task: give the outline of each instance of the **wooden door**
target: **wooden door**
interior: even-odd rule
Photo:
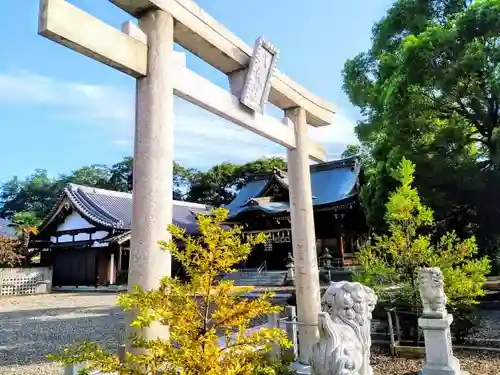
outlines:
[[[54,250],[53,251],[53,286],[94,286],[96,283],[96,250],[91,248],[80,249],[68,248],[63,248]]]

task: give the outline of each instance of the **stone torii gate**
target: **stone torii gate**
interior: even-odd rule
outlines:
[[[326,155],[323,148],[307,136],[308,124],[322,127],[331,123],[334,111],[332,105],[310,93],[282,73],[275,70],[277,51],[272,45],[259,38],[253,50],[190,0],[108,0],[139,20],[138,25],[130,22],[123,23],[121,32],[64,0],[40,0],[39,34],[136,78],[136,115],[134,149],[133,212],[129,285],[139,284],[144,289],[156,288],[162,276],[170,275],[171,263],[170,254],[159,251],[157,241],[167,239],[166,227],[172,222],[173,108],[173,95],[182,98],[287,148],[293,242],[295,265],[298,318],[301,323],[299,333],[301,362],[308,363],[312,344],[318,340],[317,324],[320,307],[319,284],[309,166],[308,158],[318,161],[326,161]],[[174,41],[229,76],[231,92],[224,90],[185,67],[185,55],[173,51]],[[262,108],[267,99],[285,112],[283,123],[263,113]],[[141,333],[147,338],[165,337],[168,331],[155,326]]]

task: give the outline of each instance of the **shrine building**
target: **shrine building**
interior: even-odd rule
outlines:
[[[315,164],[310,166],[314,217],[318,257],[319,261],[326,258],[330,259],[332,267],[340,269],[353,265],[353,256],[368,231],[364,214],[360,205],[359,197],[361,173],[361,166],[356,156],[329,162]],[[265,232],[269,234],[269,240],[264,244],[256,247],[242,268],[250,270],[260,269],[275,270],[285,270],[288,253],[292,253],[289,193],[289,182],[286,173],[279,171],[256,174],[247,177],[245,185],[241,188],[232,202],[225,207],[229,210],[229,223],[243,225],[245,233]]]
[[[130,254],[130,244],[132,208],[132,194],[73,184],[68,184],[61,193],[59,199],[44,219],[34,240],[33,245],[42,249],[39,263],[53,266],[53,286],[88,286],[126,283]],[[362,176],[361,166],[355,157],[311,165],[311,183],[318,257],[321,268],[323,260],[328,258],[332,269],[344,269],[353,265],[353,256],[367,232],[366,222],[359,200],[360,180]],[[288,257],[292,250],[288,179],[286,173],[279,171],[272,172],[250,175],[231,203],[226,206],[229,210],[229,223],[242,225],[246,234],[261,232],[269,234],[269,239],[265,244],[256,246],[245,263],[239,267],[250,272],[258,269],[270,271],[285,271]],[[206,205],[174,200],[173,211],[173,223],[191,234],[198,235],[195,213],[210,214],[212,208]],[[172,273],[182,272],[174,261]]]
[[[39,232],[33,244],[42,249],[40,263],[53,266],[53,286],[93,286],[126,283],[129,262],[132,209],[132,194],[101,189],[73,184],[68,184],[61,193],[57,202],[45,218],[39,228]],[[173,223],[191,234],[198,234],[195,213],[210,214],[211,208],[206,205],[174,200],[173,207]]]

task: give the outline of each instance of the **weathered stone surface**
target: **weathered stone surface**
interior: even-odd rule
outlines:
[[[443,275],[440,269],[436,267],[432,268],[420,268],[418,279],[419,281],[419,289],[423,307],[423,317],[432,318],[445,318],[447,314],[446,306],[447,298],[444,292],[444,282]]]
[[[49,267],[32,267],[30,268],[4,268],[0,269],[0,295],[3,296],[22,295],[41,294],[50,293],[52,288],[52,269]]]
[[[322,310],[319,314],[319,323],[320,341],[313,346],[311,361],[311,373],[315,375],[373,375],[373,370],[370,364],[371,330],[371,317],[377,301],[377,297],[372,289],[356,282],[341,281],[333,283],[326,291],[322,298]]]
[[[432,268],[421,268],[419,272],[419,286],[423,307],[423,313],[418,322],[424,333],[426,358],[425,363],[420,373],[422,375],[466,375],[466,372],[461,371],[459,360],[453,354],[452,342],[450,326],[453,321],[453,316],[448,314],[446,308],[447,298],[444,292],[444,281],[442,272],[438,267]]]
[[[260,37],[256,41],[244,84],[240,98],[241,103],[255,111],[263,112],[264,105],[267,103],[271,86],[271,80],[275,71],[278,54],[278,49],[269,42]]]
[[[452,314],[443,319],[433,319],[419,318],[419,326],[424,330],[426,353],[426,359],[425,364],[421,372],[422,375],[454,375],[463,374],[460,369],[460,363],[453,355],[452,343],[450,330],[450,326],[453,320]]]
[[[288,174],[290,183],[289,187],[291,214],[291,222],[295,281],[297,304],[297,313],[299,322],[303,323],[299,329],[299,359],[301,363],[307,364],[311,355],[311,347],[318,339],[318,313],[320,309],[320,297],[319,274],[317,259],[316,242],[312,201],[311,180],[307,149],[308,151],[306,113],[303,108],[296,108],[286,112],[288,126],[293,126],[296,142],[296,149],[287,151]]]
[[[148,75],[138,80],[136,88],[136,121],[134,143],[134,159],[132,205],[132,223],[130,260],[128,276],[129,290],[136,284],[145,290],[158,288],[161,279],[171,273],[171,253],[161,251],[158,242],[162,240],[169,241],[170,235],[165,229],[172,223],[173,145],[173,128],[174,124],[173,101],[173,80],[171,76],[170,64],[173,54],[173,35],[174,19],[164,11],[155,10],[146,13],[139,20],[139,25],[146,34],[148,42]],[[168,328],[154,322],[151,326],[141,331],[128,327],[128,336],[137,332],[149,339],[168,338]],[[135,316],[131,313],[130,320]]]

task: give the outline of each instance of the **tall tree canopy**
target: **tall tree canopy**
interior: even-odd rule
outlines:
[[[499,217],[498,209],[484,206],[484,202],[498,196],[492,186],[498,186],[500,166],[500,16],[500,0],[397,0],[382,20],[373,26],[372,48],[347,61],[343,71],[344,88],[352,103],[360,108],[363,118],[355,128],[361,144],[370,150],[371,162],[367,171],[368,183],[363,190],[362,197],[371,225],[383,226],[383,204],[387,199],[388,191],[394,190],[395,180],[390,176],[403,155],[417,164],[416,181],[425,201],[435,208],[436,217],[441,224],[462,231],[475,231],[488,225],[484,217]],[[485,191],[493,195],[485,196]]]
[[[187,200],[209,204],[216,206],[229,203],[234,197],[237,190],[241,188],[247,175],[255,173],[268,172],[275,170],[287,171],[286,163],[283,158],[272,157],[270,158],[260,158],[254,161],[240,165],[229,163],[222,163],[211,168],[204,172],[195,172],[192,176],[191,186],[187,195]]]
[[[24,179],[14,177],[0,186],[0,217],[10,218],[19,213],[28,212],[40,220],[54,204],[62,188],[68,183],[73,183],[100,188],[125,192],[132,192],[133,170],[133,158],[127,157],[111,166],[101,165],[92,165],[79,168],[70,173],[54,177],[49,176],[47,170],[39,169]],[[174,161],[173,196],[175,200],[185,200],[218,206],[229,203],[238,189],[242,186],[246,175],[253,173],[271,171],[277,169],[286,170],[286,162],[281,158],[263,158],[242,165],[229,163],[222,163],[204,171],[184,167],[178,163]]]
[[[126,191],[121,184],[113,184],[112,175],[112,171],[114,166],[110,168],[104,165],[93,165],[79,168],[69,174],[65,174],[55,177],[49,176],[47,170],[42,169],[38,169],[32,174],[28,176],[23,180],[15,177],[0,186],[0,217],[5,217],[9,218],[19,212],[30,212],[34,214],[39,218],[43,217],[56,201],[61,190],[67,183],[73,183],[107,189],[122,191]]]
[[[63,185],[56,179],[50,177],[46,170],[38,169],[32,174],[28,176],[23,180],[15,177],[3,184],[0,189],[0,217],[11,218],[15,213],[27,211],[35,213],[39,217],[43,216],[49,207],[53,205],[57,197],[57,193]]]

